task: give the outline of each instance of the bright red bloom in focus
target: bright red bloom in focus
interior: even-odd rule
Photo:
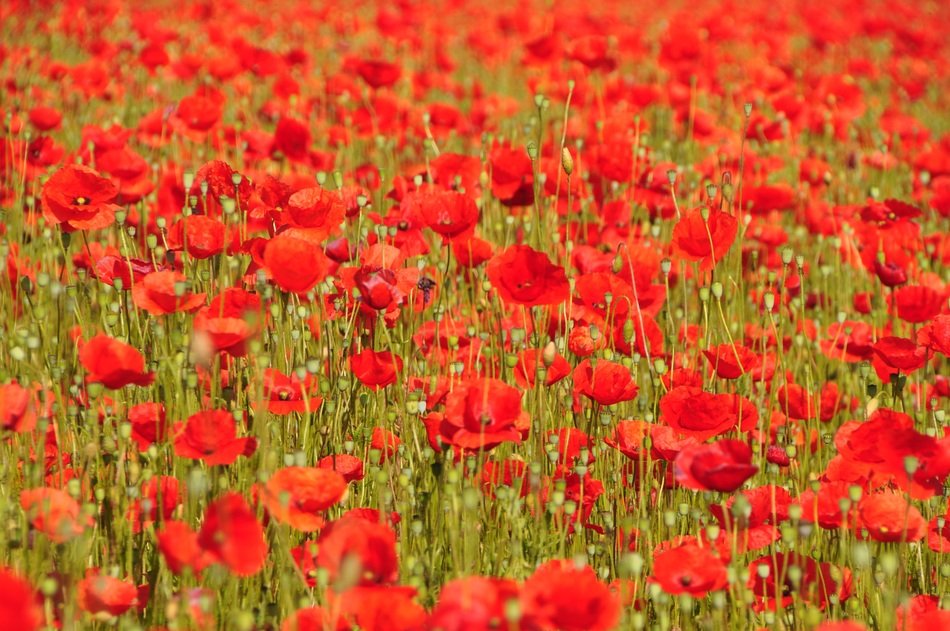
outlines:
[[[746,443],[736,440],[724,439],[710,444],[700,444],[686,447],[678,454],[674,463],[674,472],[677,482],[684,487],[695,490],[712,490],[724,492],[733,492],[758,471],[758,467],[752,464],[752,450]]]
[[[368,348],[350,357],[350,367],[352,372],[362,384],[374,390],[378,390],[397,382],[399,373],[403,370],[403,361],[399,356],[387,351],[376,351]]]
[[[314,242],[286,234],[279,234],[268,241],[263,256],[265,265],[275,284],[284,291],[296,293],[305,293],[325,279],[329,271],[330,261],[319,246]]]
[[[724,433],[736,426],[738,419],[733,398],[727,394],[714,394],[703,391],[700,387],[680,386],[671,390],[660,399],[661,420],[677,431],[701,441]]]
[[[110,180],[101,176],[91,168],[79,165],[69,165],[54,173],[43,187],[41,200],[44,215],[50,224],[61,225],[65,232],[102,229],[112,225],[115,219],[115,212],[120,208],[114,203],[119,191]]]
[[[594,364],[590,359],[584,359],[573,371],[574,391],[602,405],[610,405],[635,399],[639,390],[629,370],[621,364],[601,359]]]
[[[758,357],[754,351],[740,344],[725,343],[703,351],[703,352],[717,376],[723,379],[737,379],[759,365]]]
[[[738,227],[737,219],[730,214],[716,210],[709,210],[708,219],[703,219],[704,209],[694,209],[677,222],[674,228],[672,240],[674,251],[687,260],[700,262],[702,269],[710,269],[725,256],[735,239]]]
[[[409,211],[417,215],[425,225],[448,241],[464,240],[472,236],[479,218],[480,212],[474,200],[468,195],[452,191],[428,191],[409,194],[403,202],[403,206]]]
[[[313,378],[308,373],[302,381],[296,374],[288,376],[272,368],[266,368],[263,373],[263,386],[268,412],[279,415],[287,415],[293,413],[303,413],[316,411],[322,403],[322,398],[313,394],[317,384]]]
[[[529,420],[521,405],[521,392],[499,380],[487,378],[472,380],[458,385],[446,396],[445,415],[439,427],[440,436],[445,443],[469,450],[490,449],[505,441],[520,442],[529,425]]]
[[[569,298],[569,285],[564,269],[552,263],[546,254],[539,252],[528,246],[515,245],[492,257],[487,266],[486,274],[505,302],[527,306],[555,305],[563,302]]]

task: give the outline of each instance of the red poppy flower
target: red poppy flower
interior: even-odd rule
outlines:
[[[128,416],[132,431],[132,436],[141,451],[146,451],[152,444],[165,439],[167,432],[165,410],[164,406],[159,403],[146,402],[135,405],[129,409]]]
[[[912,542],[921,540],[927,533],[927,523],[917,508],[909,504],[901,493],[884,492],[865,495],[858,505],[859,527],[866,529],[870,538],[876,541],[889,542]]]
[[[618,624],[621,612],[621,603],[606,584],[602,583],[590,566],[577,567],[573,562],[566,560],[552,560],[541,565],[525,582],[522,588],[520,601],[527,628],[558,629],[564,631],[606,631],[613,628]]]
[[[747,372],[758,366],[758,356],[754,351],[740,344],[726,343],[704,350],[703,353],[709,362],[716,375],[723,379],[737,379]]]
[[[596,361],[596,365],[589,359],[585,359],[574,369],[573,376],[575,393],[581,394],[601,405],[613,405],[621,402],[633,400],[637,396],[639,389],[632,376],[629,369],[620,364],[602,359]]]
[[[151,314],[156,316],[180,312],[190,313],[200,308],[204,303],[206,294],[202,293],[196,294],[190,292],[187,288],[188,278],[181,273],[169,270],[150,273],[132,288],[132,297],[135,305]]]
[[[87,373],[87,383],[102,383],[106,388],[119,389],[129,385],[149,386],[153,383],[155,374],[144,372],[145,360],[142,354],[132,346],[104,334],[99,334],[83,344],[79,354],[80,361]]]
[[[216,561],[215,557],[200,546],[197,533],[184,522],[168,520],[164,522],[163,528],[157,535],[157,545],[168,567],[174,574],[179,575],[187,568],[196,574],[200,573],[204,568]]]
[[[875,257],[873,264],[873,270],[884,286],[894,288],[905,284],[909,281],[906,269],[897,263],[892,261],[883,262]]]
[[[62,113],[55,108],[43,105],[34,107],[29,111],[28,116],[31,124],[40,131],[48,131],[56,129],[60,126],[62,119]]]
[[[508,601],[518,600],[519,588],[516,582],[510,579],[475,576],[470,576],[448,581],[440,591],[438,601],[431,613],[428,623],[430,628],[460,631],[467,629],[489,629],[500,620],[504,620]]]
[[[265,368],[263,375],[263,391],[268,411],[274,414],[283,415],[294,413],[304,413],[316,411],[322,403],[322,398],[314,394],[317,385],[315,381],[308,373],[302,381],[295,373],[289,377],[273,368]],[[253,389],[253,384],[248,387]]]
[[[678,454],[674,463],[674,472],[677,482],[684,487],[695,490],[712,490],[724,492],[733,492],[758,471],[758,467],[752,464],[752,450],[747,444],[737,440],[723,439],[710,444],[699,444],[686,447]]]
[[[374,390],[378,390],[396,382],[403,367],[403,362],[401,358],[388,351],[376,351],[368,348],[350,357],[350,368],[353,373],[362,384]]]
[[[115,280],[121,280],[123,291],[128,291],[137,283],[141,282],[147,274],[165,269],[149,261],[133,258],[125,258],[113,255],[106,255],[99,258],[95,264],[94,272],[99,281],[112,286],[116,286]]]
[[[832,359],[853,363],[870,359],[873,352],[872,345],[874,330],[870,325],[864,322],[846,320],[840,323],[836,322],[829,325],[825,339],[821,340],[819,344],[823,354]]]
[[[583,325],[575,325],[570,331],[568,339],[568,350],[576,355],[580,357],[587,357],[599,350],[605,349],[609,341],[607,337],[597,328],[593,326]]]
[[[175,112],[175,118],[189,130],[197,132],[207,132],[219,121],[222,115],[224,102],[223,95],[219,98],[210,95],[194,94],[185,97],[180,100]]]
[[[522,351],[518,354],[518,361],[513,370],[515,382],[520,387],[526,389],[533,388],[539,376],[543,377],[544,386],[550,386],[560,381],[571,373],[571,368],[568,360],[556,352],[552,343],[550,352],[548,349],[530,349]]]
[[[335,454],[326,456],[319,461],[317,466],[324,469],[329,469],[335,471],[342,476],[347,483],[362,480],[364,476],[364,470],[363,461],[358,457],[347,454]]]
[[[83,514],[80,504],[66,492],[59,489],[46,487],[23,490],[20,494],[20,504],[33,528],[45,534],[54,543],[64,543],[82,534],[93,522],[91,516]]]
[[[309,155],[311,140],[310,128],[306,123],[290,117],[281,117],[277,124],[274,134],[273,143],[271,150],[272,155],[279,154],[294,162],[306,162]]]
[[[707,220],[703,216],[705,209],[694,209],[680,219],[674,227],[672,240],[674,251],[687,260],[700,262],[701,269],[710,269],[726,255],[736,237],[738,224],[734,216],[718,210],[709,210]]]
[[[567,53],[570,59],[578,61],[588,68],[596,70],[601,69],[605,71],[613,70],[616,66],[616,60],[610,56],[606,37],[602,35],[590,35],[573,40],[568,44]]]
[[[856,508],[852,507],[849,511],[842,511],[842,500],[849,498],[850,483],[845,482],[821,482],[817,490],[808,489],[800,494],[795,503],[803,508],[802,519],[810,523],[814,523],[825,529],[836,530],[848,525],[855,516]]]
[[[935,516],[929,523],[929,529],[927,535],[927,539],[928,547],[935,552],[940,553],[950,553],[950,512],[946,515],[940,516]]]
[[[404,586],[367,585],[353,587],[340,593],[329,591],[327,609],[338,613],[341,618],[336,621],[336,625],[345,624],[346,629],[360,628],[369,631],[424,631],[427,627],[427,613],[414,599],[416,592],[415,588]]]
[[[486,274],[505,302],[527,306],[554,305],[562,303],[569,298],[569,286],[564,269],[552,263],[548,256],[525,245],[514,245],[492,258],[487,265]]]
[[[334,521],[321,533],[319,541],[318,566],[327,569],[331,581],[343,580],[347,582],[343,589],[357,585],[388,584],[396,582],[398,578],[398,562],[395,533],[387,524],[351,517]]]
[[[451,191],[428,190],[409,194],[402,203],[407,211],[419,217],[422,223],[448,241],[465,240],[472,236],[479,218],[480,212],[475,202],[469,195]]]
[[[401,441],[397,435],[390,431],[382,427],[375,427],[372,432],[370,444],[370,448],[379,452],[380,456],[380,461],[384,462],[397,453]]]
[[[280,627],[280,631],[348,631],[352,628],[340,617],[334,618],[332,614],[322,607],[318,606],[301,608],[293,613],[283,621]]]
[[[917,341],[921,346],[933,351],[939,352],[945,356],[950,358],[950,315],[939,315],[934,320],[917,331]]]
[[[526,151],[520,148],[497,147],[491,151],[492,194],[506,206],[525,206],[530,205],[534,202],[533,167],[532,162]]]
[[[308,187],[292,194],[287,201],[286,214],[292,219],[292,225],[305,231],[309,240],[318,242],[339,231],[340,225],[344,221],[345,207],[338,191],[329,191],[321,187]]]
[[[917,324],[928,322],[940,314],[947,300],[946,292],[940,292],[930,287],[919,285],[906,285],[894,291],[893,299],[898,317],[907,322]]]
[[[257,573],[263,568],[267,560],[268,549],[263,528],[257,520],[253,511],[242,496],[236,493],[227,493],[208,506],[201,529],[198,534],[198,542],[201,547],[238,576],[249,576]]]
[[[275,284],[284,291],[296,293],[306,293],[326,278],[330,267],[330,261],[316,243],[283,233],[270,239],[264,249],[264,263]]]
[[[774,554],[767,554],[751,562],[749,566],[749,577],[747,585],[766,609],[776,609],[791,603],[791,594],[796,594],[801,599],[824,610],[834,597],[839,602],[846,602],[852,592],[852,573],[847,567],[838,567],[826,562],[818,562],[811,558],[795,553],[778,552]],[[792,580],[792,575],[789,571],[793,566],[800,571],[798,580]],[[764,578],[757,568],[764,565],[768,568]]]
[[[660,399],[661,420],[676,431],[701,441],[725,433],[737,425],[738,419],[733,399],[730,395],[708,393],[697,387],[680,386],[671,390]]]
[[[93,615],[119,616],[133,607],[144,608],[148,592],[148,585],[142,591],[133,583],[109,576],[99,574],[94,570],[79,582],[77,600],[82,610]]]
[[[235,200],[239,208],[246,209],[250,207],[250,199],[253,191],[250,181],[233,170],[226,162],[219,160],[213,160],[201,166],[195,174],[194,180],[190,188],[187,192],[187,197],[196,197],[199,201],[199,208],[204,215],[215,217],[220,217],[223,211],[221,200],[226,198]],[[174,209],[178,213],[179,208]]]
[[[262,312],[260,296],[236,287],[226,289],[197,312],[193,321],[193,327],[195,331],[207,336],[216,352],[225,352],[234,357],[243,357],[247,351],[247,343],[259,333],[264,316]]]
[[[91,168],[79,165],[69,165],[55,172],[43,187],[41,199],[44,216],[50,224],[61,225],[65,232],[102,229],[112,225],[115,219],[115,212],[120,208],[114,203],[119,191],[108,178],[102,177]]]
[[[167,236],[167,241],[169,249],[174,251],[183,250],[196,259],[206,259],[224,252],[226,236],[226,228],[224,223],[218,219],[204,215],[196,215],[181,218],[169,229]]]
[[[38,631],[44,627],[44,617],[40,599],[37,593],[27,581],[21,578],[8,569],[2,568],[0,572],[0,617],[5,627],[11,631]]]
[[[475,236],[467,238],[462,238],[454,240],[451,245],[452,253],[457,265],[463,268],[474,268],[481,265],[490,259],[493,253],[492,243]]]
[[[207,465],[230,465],[241,455],[248,456],[254,453],[257,445],[256,439],[252,437],[236,438],[236,425],[234,417],[230,412],[223,410],[212,410],[192,414],[185,423],[179,422],[175,424],[174,454],[180,457],[204,461]]]
[[[401,75],[401,68],[398,64],[378,59],[362,59],[355,63],[355,70],[364,81],[371,87],[375,89],[383,87],[388,87],[396,83]]]
[[[332,506],[342,501],[347,493],[347,481],[336,471],[324,468],[304,467],[293,466],[281,469],[269,478],[262,492],[262,500],[270,515],[279,522],[287,524],[298,530],[310,532],[320,529],[324,524],[323,513]]]
[[[790,418],[796,420],[805,420],[814,418],[815,414],[815,406],[814,398],[805,388],[798,384],[790,383],[786,383],[779,388],[777,392],[777,397],[779,409]]]
[[[128,519],[132,524],[133,532],[141,532],[144,527],[151,525],[161,516],[162,521],[170,520],[175,510],[181,503],[181,498],[178,479],[170,476],[153,476],[142,484],[139,498],[133,501],[128,512]]]
[[[891,336],[881,338],[873,346],[874,356],[889,368],[906,373],[912,373],[925,365],[928,359],[926,347],[918,346],[914,340]]]
[[[439,425],[440,436],[445,443],[472,450],[490,449],[505,441],[521,442],[523,428],[527,428],[529,420],[521,405],[521,392],[497,379],[475,379],[458,385],[447,395],[444,420]]]
[[[695,598],[701,598],[710,592],[722,590],[729,584],[725,565],[709,548],[701,547],[694,543],[687,543],[658,553],[654,559],[652,580],[661,586],[664,592],[672,595],[687,594]]]
[[[15,382],[0,385],[0,429],[18,433],[29,432],[35,427],[37,419],[37,405],[32,392]]]

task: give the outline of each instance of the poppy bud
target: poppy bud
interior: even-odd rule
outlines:
[[[766,454],[766,458],[768,462],[782,467],[790,465],[791,460],[785,449],[780,446],[774,445],[769,447]]]
[[[545,367],[550,368],[553,364],[556,359],[557,355],[557,349],[553,341],[549,341],[543,350],[542,355],[542,359]]]
[[[561,161],[562,167],[567,176],[571,176],[573,172],[574,168],[574,163],[573,158],[568,148],[569,147],[563,147],[562,150]]]

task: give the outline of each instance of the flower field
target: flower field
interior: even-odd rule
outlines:
[[[59,629],[294,631],[927,630],[950,629],[950,7],[935,0],[734,0],[683,2],[475,1],[7,0],[0,10],[0,631]]]

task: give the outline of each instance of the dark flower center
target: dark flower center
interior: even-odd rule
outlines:
[[[84,205],[88,205],[91,201],[87,198],[82,196],[80,196],[73,199],[73,205],[84,206]]]

